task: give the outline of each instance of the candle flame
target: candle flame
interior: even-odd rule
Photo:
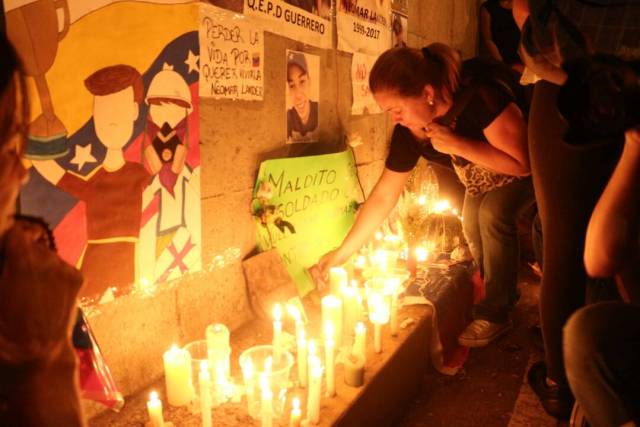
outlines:
[[[204,373],[208,372],[208,364],[206,360],[204,360],[200,362],[200,370],[203,374]]]
[[[376,232],[374,236],[375,236],[375,240],[379,241],[382,240],[383,236],[382,232],[378,231],[379,232]]]
[[[152,391],[150,394],[150,401],[154,402],[159,400],[158,397],[158,393],[156,391]]]
[[[363,255],[359,255],[356,259],[355,262],[355,266],[360,268],[364,268],[366,264],[366,259]]]
[[[425,205],[426,203],[426,196],[424,195],[420,195],[418,198],[418,204],[421,205]]]
[[[282,308],[280,304],[276,304],[274,307],[273,312],[273,314],[275,321],[281,321],[282,313]]]
[[[300,409],[300,400],[298,397],[294,397],[292,401],[293,410],[295,411],[299,411]]]
[[[415,249],[416,260],[419,262],[423,262],[427,260],[429,253],[428,249],[426,247],[420,246]]]
[[[355,329],[356,331],[356,333],[364,333],[366,332],[366,328],[365,324],[361,321],[357,322]]]
[[[433,212],[437,213],[441,213],[451,209],[451,206],[449,201],[445,199],[444,200],[440,200],[436,202],[433,208]]]
[[[301,321],[301,316],[300,312],[297,307],[296,307],[292,304],[287,304],[286,307],[288,314],[293,317],[296,322]]]

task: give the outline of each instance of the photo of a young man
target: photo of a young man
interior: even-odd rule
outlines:
[[[318,104],[319,86],[316,80],[319,75],[319,57],[301,52],[288,50],[287,55],[286,84],[287,97],[286,106],[287,128],[287,143],[310,142],[317,142],[318,121],[319,111]]]

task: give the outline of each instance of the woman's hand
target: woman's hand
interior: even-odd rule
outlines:
[[[458,142],[459,138],[450,127],[435,122],[431,122],[425,129],[426,136],[430,138],[433,146],[439,152],[447,154],[459,154]]]
[[[333,267],[343,264],[347,259],[341,254],[339,247],[325,254],[319,259],[318,263],[311,267],[309,271],[317,286],[319,291],[323,291],[328,288],[329,282],[329,270]]]

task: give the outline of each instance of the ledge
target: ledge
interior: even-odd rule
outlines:
[[[391,337],[388,328],[383,329],[383,352],[377,355],[373,349],[372,327],[368,324],[367,359],[365,374],[365,385],[357,389],[343,383],[343,368],[341,364],[336,367],[336,396],[332,398],[322,397],[319,426],[352,426],[373,425],[380,426],[391,425],[400,417],[405,406],[418,391],[429,366],[429,343],[433,311],[430,306],[409,306],[401,309],[399,315],[400,322],[410,316],[416,322],[400,331],[397,337]],[[91,419],[88,425],[97,427],[142,425],[148,421],[145,402],[151,390],[158,390],[161,396],[165,396],[164,381],[160,379],[140,393],[127,398],[125,406],[120,413],[105,412]],[[232,375],[237,382],[241,377],[237,358],[243,350],[254,345],[269,342],[271,338],[271,323],[265,320],[255,319],[232,333]],[[213,425],[234,426],[259,426],[259,422],[249,417],[244,399],[240,404],[228,403],[213,409]],[[192,415],[186,407],[176,408],[170,406],[164,400],[164,421],[171,421],[176,426],[199,426],[201,421],[199,415]],[[306,390],[293,387],[287,394],[300,396],[304,411],[306,404]],[[308,309],[311,324],[319,324],[319,308]],[[283,417],[273,426],[288,426],[288,417]]]

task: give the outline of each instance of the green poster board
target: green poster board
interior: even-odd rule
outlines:
[[[261,163],[257,181],[253,192],[252,212],[256,221],[258,250],[263,251],[275,247],[281,256],[292,278],[297,285],[300,295],[305,295],[316,286],[305,269],[316,263],[320,256],[339,245],[353,223],[359,191],[359,187],[353,153],[349,150],[340,153],[306,157],[269,160]]]

